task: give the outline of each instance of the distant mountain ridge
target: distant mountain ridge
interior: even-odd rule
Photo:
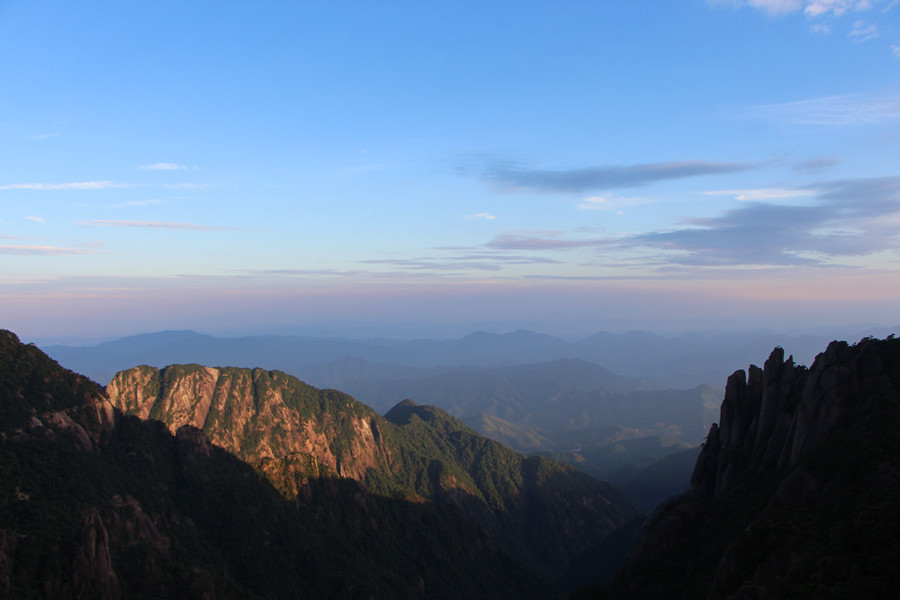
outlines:
[[[285,371],[321,388],[338,386],[349,378],[329,364],[349,357],[377,365],[366,378],[382,373],[393,379],[396,367],[432,370],[456,367],[490,367],[549,362],[564,358],[576,358],[599,365],[621,376],[643,380],[650,386],[660,388],[691,388],[701,384],[720,386],[737,364],[747,364],[777,345],[784,347],[800,360],[809,360],[833,338],[825,336],[784,336],[773,334],[689,334],[665,336],[639,331],[617,334],[600,332],[573,342],[538,333],[522,331],[505,334],[476,332],[459,339],[441,340],[338,339],[291,336],[248,336],[236,338],[219,338],[188,331],[171,331],[134,336],[89,347],[48,346],[43,349],[63,365],[105,384],[116,372],[138,364],[146,364],[160,368],[169,364],[201,363]],[[354,365],[358,374],[362,363]]]
[[[325,340],[269,336],[252,338],[217,339],[185,330],[138,336],[91,348],[74,349],[68,366],[91,373],[90,366],[100,361],[123,369],[142,363],[160,368],[172,363],[189,362],[223,365],[262,365],[267,369],[285,370],[311,384],[343,390],[382,413],[407,397],[442,408],[484,434],[523,452],[547,454],[564,460],[592,474],[622,483],[606,459],[585,462],[582,458],[602,455],[590,449],[574,455],[581,447],[613,442],[604,431],[611,427],[631,428],[630,436],[676,436],[680,442],[697,445],[715,416],[722,391],[708,386],[684,390],[653,391],[647,381],[620,376],[594,362],[571,356],[586,352],[578,344],[524,331],[501,335],[477,332],[458,340]],[[585,339],[601,341],[609,358],[621,361],[631,343],[651,343],[645,354],[652,355],[654,342],[666,352],[676,352],[672,340],[637,331],[627,336],[595,335]],[[663,498],[682,489],[680,485],[664,485],[654,494],[643,494],[644,501]],[[666,454],[653,449],[644,457],[628,454],[643,468]],[[686,470],[677,481],[687,484],[689,474]],[[549,357],[548,362],[515,363]],[[58,348],[61,361],[68,350]]]

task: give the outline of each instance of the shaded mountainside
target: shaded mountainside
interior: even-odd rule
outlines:
[[[664,435],[621,439],[616,441],[583,447],[578,452],[547,452],[547,456],[573,466],[597,478],[614,484],[650,511],[669,498],[689,490],[691,476],[700,448],[677,443],[673,438]]]
[[[525,364],[507,367],[454,369],[446,372],[416,377],[352,379],[342,382],[341,388],[356,397],[364,399],[377,410],[385,410],[406,398],[425,398],[458,418],[482,412],[528,424],[530,415],[540,408],[542,404],[555,401],[562,405],[568,397],[583,392],[593,392],[604,395],[634,391],[639,387],[638,382],[617,375],[597,365],[575,359],[560,359],[552,362]]]
[[[632,430],[631,437],[668,436],[691,445],[699,444],[711,423],[717,418],[722,391],[706,385],[687,390],[640,390],[638,382],[620,377],[596,365],[575,359],[563,359],[555,362],[489,369],[457,370],[421,378],[384,379],[348,382],[343,389],[378,409],[393,405],[405,398],[422,398],[461,419],[480,433],[522,452],[571,450],[619,440],[609,434],[611,430]]]
[[[404,401],[383,417],[347,395],[333,390],[318,390],[284,373],[259,369],[213,368],[196,365],[174,365],[161,370],[144,366],[117,373],[106,389],[112,403],[127,413],[163,421],[173,432],[186,424],[199,428],[210,441],[253,465],[287,496],[305,495],[308,479],[332,474],[355,479],[376,493],[395,498],[422,499],[455,505],[468,519],[480,526],[513,555],[550,578],[562,574],[575,556],[596,544],[619,526],[643,513],[639,505],[616,488],[547,458],[526,458],[478,434],[440,409]]]
[[[372,494],[353,479],[307,478],[302,495],[290,501],[248,465],[207,440],[198,429],[186,424],[174,435],[161,423],[127,416],[114,409],[96,384],[60,367],[34,347],[23,345],[9,331],[0,336],[0,598],[30,599],[202,598],[206,599],[369,598],[554,597],[558,594],[501,550],[494,541],[451,506],[394,499]]]
[[[611,598],[895,598],[900,579],[896,564],[900,556],[900,389],[900,339],[865,339],[855,345],[833,341],[809,369],[794,364],[779,347],[772,352],[762,369],[751,365],[749,372],[738,371],[728,379],[719,425],[712,427],[696,464],[689,493],[664,507],[651,522],[632,560],[611,588],[585,592],[583,597]]]

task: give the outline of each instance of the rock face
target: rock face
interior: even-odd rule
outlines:
[[[248,465],[211,442],[190,420],[173,435],[161,422],[125,415],[112,409],[98,385],[59,366],[34,347],[21,344],[13,334],[0,331],[0,598],[45,599],[195,598],[216,599],[359,598],[555,598],[558,592],[499,548],[495,540],[460,515],[458,510],[430,502],[411,502],[374,495],[352,479],[309,477],[302,496],[288,500]],[[216,408],[201,397],[189,405],[210,413]],[[191,384],[201,391],[211,372],[204,369]],[[177,414],[181,405],[173,401],[165,409]],[[191,400],[187,392],[176,399]]]
[[[163,421],[173,433],[186,424],[200,429],[209,440],[261,468],[274,473],[286,469],[300,475],[313,477],[330,474],[362,480],[369,469],[386,469],[391,461],[390,452],[383,442],[373,413],[339,392],[317,390],[284,373],[265,371],[261,369],[212,368],[195,365],[174,365],[161,370],[149,367],[138,367],[116,374],[107,387],[107,394],[116,407],[129,414]],[[287,479],[276,483],[291,484]]]
[[[613,486],[595,480],[555,461],[535,458],[527,459],[477,434],[439,409],[405,401],[383,417],[345,394],[332,390],[319,390],[281,372],[256,369],[212,368],[195,365],[174,365],[161,370],[144,366],[117,373],[106,388],[114,406],[136,416],[161,420],[173,433],[187,426],[196,427],[211,442],[254,466],[289,498],[304,497],[311,478],[332,475],[354,479],[381,494],[453,504],[470,520],[485,529],[511,554],[551,578],[564,572],[572,559],[642,512],[641,507]]]
[[[893,565],[900,552],[900,439],[895,432],[900,425],[900,340],[864,340],[855,345],[833,341],[809,369],[796,365],[777,347],[761,369],[751,365],[749,372],[737,371],[728,380],[719,424],[712,427],[694,469],[690,493],[663,508],[651,522],[630,564],[614,585],[596,596],[608,598],[771,598],[806,597],[893,597],[899,578]]]

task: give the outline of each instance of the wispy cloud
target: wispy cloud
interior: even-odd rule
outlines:
[[[358,270],[313,269],[245,269],[236,272],[242,275],[256,277],[339,277],[354,277],[366,274],[366,271]]]
[[[126,201],[121,204],[128,206],[144,206],[164,203],[164,201],[159,199],[148,199],[144,200],[136,200]]]
[[[613,237],[584,236],[584,232],[547,231],[511,232],[496,236],[484,246],[494,251],[551,252],[593,249],[602,256],[613,257],[618,266],[627,263],[662,269],[674,267],[769,267],[792,266],[831,267],[841,262],[883,252],[900,252],[900,176],[819,183],[815,188],[797,190],[774,188],[761,188],[753,190],[726,190],[715,192],[745,198],[741,205],[714,217],[698,217],[687,219],[673,229]]]
[[[432,271],[469,271],[473,270],[488,271],[500,271],[502,267],[493,263],[477,261],[447,261],[443,260],[422,258],[423,259],[375,259],[362,261],[363,264],[378,264],[391,266],[409,270]]]
[[[0,190],[91,190],[132,187],[133,184],[118,183],[111,181],[91,181],[87,182],[53,183],[25,183],[0,185]]]
[[[569,250],[578,248],[608,246],[612,246],[617,242],[613,240],[601,239],[571,239],[566,236],[566,232],[558,231],[535,231],[533,232],[512,232],[499,235],[489,242],[486,247],[497,250],[537,251],[560,250]]]
[[[838,27],[839,22],[847,23],[853,16],[852,29],[846,34],[850,39],[859,42],[865,42],[879,37],[881,28],[875,21],[885,19],[884,15],[892,11],[900,5],[897,0],[707,0],[708,4],[715,7],[748,8],[759,10],[773,18],[778,18],[795,13],[801,13],[809,24],[809,31],[814,34],[829,34]],[[889,30],[894,29],[892,21],[883,20],[882,25]],[[867,21],[859,18],[863,13],[867,16]]]
[[[814,204],[799,206],[754,202],[726,212],[721,217],[689,219],[682,228],[633,236],[627,240],[627,244],[645,246],[669,253],[668,259],[673,263],[691,265],[825,265],[835,258],[864,256],[872,253],[900,248],[900,241],[895,222],[900,214],[900,177],[839,181],[820,185]]]
[[[851,11],[855,12],[864,11],[871,9],[875,3],[879,3],[879,0],[807,0],[803,11],[806,16],[811,17],[819,17],[830,13],[836,16],[841,16]]]
[[[33,222],[44,224],[42,223],[46,223],[46,221],[43,217],[37,216],[25,216],[24,218]]]
[[[26,136],[26,139],[37,141],[43,141],[41,140],[49,139],[54,137],[58,137],[60,134],[56,132],[48,133]]]
[[[210,188],[210,184],[184,183],[179,183],[177,184],[165,184],[163,187],[170,189],[187,190],[198,190]]]
[[[92,220],[79,222],[76,225],[87,227],[114,227],[137,228],[165,229],[199,231],[233,231],[240,230],[240,228],[213,226],[197,224],[172,222],[145,221],[103,220]]]
[[[481,251],[455,252],[446,256],[405,259],[373,259],[360,261],[364,264],[392,266],[403,270],[441,272],[482,271],[497,272],[507,266],[520,265],[549,264],[561,264],[560,261],[543,257],[515,254],[510,254],[504,251],[494,251]]]
[[[635,206],[646,203],[646,199],[634,197],[591,196],[584,199],[578,204],[578,208],[582,210],[594,210],[612,212],[619,214],[623,214],[625,208]]]
[[[813,196],[816,192],[815,190],[798,188],[758,188],[754,189],[730,190],[720,190],[704,192],[708,195],[724,195],[731,196],[740,201],[753,201],[805,197]]]
[[[821,157],[800,162],[793,166],[794,170],[800,173],[807,173],[825,170],[842,163],[840,159],[833,157]]]
[[[469,215],[462,217],[467,220],[481,219],[486,220],[493,220],[496,218],[493,214],[486,212],[483,212]]]
[[[138,167],[139,169],[146,170],[182,170],[188,167],[174,163],[154,163],[156,164],[143,165]]]
[[[482,178],[506,191],[527,191],[545,193],[572,193],[644,186],[655,182],[683,178],[739,172],[754,168],[754,164],[691,160],[620,166],[603,166],[573,169],[533,169],[515,164],[493,164],[484,169]]]
[[[807,18],[816,18],[828,15],[839,17],[851,12],[858,12],[870,10],[877,4],[884,4],[886,0],[707,0],[711,6],[728,6],[736,8],[748,7],[760,10],[773,17],[778,17],[793,13],[802,12]]]
[[[851,31],[848,35],[853,39],[860,42],[864,42],[875,38],[879,36],[879,29],[877,25],[860,20],[855,22]]]
[[[877,124],[900,119],[900,96],[856,94],[848,94],[809,99],[786,103],[760,106],[750,109],[751,113],[759,116],[784,120],[800,124],[819,125],[836,125]]]
[[[0,245],[0,254],[27,256],[53,256],[72,255],[95,254],[96,250],[85,248],[68,248],[52,246],[46,246],[32,245],[28,246],[10,245]]]

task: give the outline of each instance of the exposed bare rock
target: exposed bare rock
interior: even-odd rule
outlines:
[[[289,472],[302,476],[317,476],[329,472],[363,481],[370,468],[388,469],[391,462],[391,451],[382,438],[375,413],[361,410],[352,399],[337,392],[316,390],[283,373],[265,371],[261,369],[212,368],[195,365],[175,365],[159,371],[145,366],[118,373],[106,388],[111,402],[119,409],[137,415],[161,420],[174,432],[184,425],[196,426],[211,441],[271,474]],[[304,472],[297,470],[304,465],[311,470]],[[309,460],[296,460],[301,456],[308,456]],[[288,488],[294,487],[285,480]]]
[[[700,455],[692,482],[692,489],[718,496],[730,490],[736,473],[771,468],[783,471],[793,469],[803,457],[812,453],[850,418],[851,414],[867,404],[865,385],[884,374],[884,359],[878,355],[874,342],[863,340],[852,353],[847,342],[833,342],[824,353],[820,354],[810,369],[794,364],[792,358],[785,360],[782,348],[775,348],[766,362],[764,371],[751,365],[749,379],[744,371],[737,371],[728,379],[718,427],[710,430],[706,445]]]
[[[171,546],[171,539],[162,533],[157,522],[145,512],[143,507],[138,500],[127,494],[125,496],[117,495],[113,497],[113,510],[107,524],[107,528],[110,538],[114,538],[122,544],[130,546],[145,544],[161,554],[168,554]]]
[[[692,475],[690,493],[663,507],[648,527],[641,544],[615,585],[600,598],[695,598],[720,599],[818,597],[820,592],[840,597],[894,598],[900,578],[896,571],[896,558],[900,553],[900,442],[900,339],[866,339],[854,345],[833,341],[809,369],[797,365],[777,347],[763,366],[735,372],[728,380],[719,423],[711,428]]]
[[[92,508],[85,514],[80,546],[75,556],[72,580],[75,597],[95,597],[104,600],[118,600],[121,596],[118,579],[113,569],[109,549],[109,540],[107,531],[97,510]]]
[[[193,365],[175,365],[156,371],[144,366],[117,373],[108,387],[109,400],[121,410],[159,420],[177,434],[180,454],[186,464],[209,452],[211,444],[235,454],[272,482],[286,496],[302,504],[310,502],[310,480],[327,475],[353,479],[381,494],[455,505],[466,517],[489,532],[512,554],[553,577],[568,568],[569,560],[642,512],[639,506],[617,489],[549,460],[528,460],[471,430],[439,409],[404,402],[383,417],[347,395],[334,390],[318,390],[282,372],[258,369],[210,368]]]
[[[41,414],[44,423],[49,427],[59,432],[65,432],[70,434],[76,439],[79,446],[83,451],[90,451],[94,448],[91,439],[85,430],[63,411],[54,411]]]

